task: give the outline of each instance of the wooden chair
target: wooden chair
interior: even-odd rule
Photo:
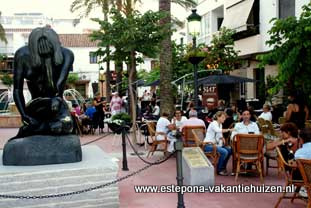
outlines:
[[[278,121],[280,125],[285,123],[286,121],[285,117],[280,117],[279,116]]]
[[[210,158],[212,163],[214,167],[215,173],[217,172],[217,167],[219,156],[220,156],[217,150],[216,144],[214,144],[211,142],[204,142],[204,135],[201,129],[192,129],[192,131],[194,138],[196,146],[201,148],[203,151],[206,157]],[[205,152],[204,150],[206,145],[211,145],[213,146],[213,150],[210,152]]]
[[[236,137],[236,151],[235,153],[237,161],[236,174],[235,180],[237,183],[238,176],[240,172],[240,170],[241,164],[245,163],[243,164],[251,163],[256,165],[256,168],[260,175],[260,179],[263,184],[263,149],[264,139],[262,135],[246,134],[237,134]],[[244,170],[248,172],[253,172],[253,170]]]
[[[164,155],[167,151],[167,143],[168,141],[166,136],[165,133],[157,132],[156,131],[156,123],[152,122],[146,122],[146,124],[148,128],[149,134],[151,138],[152,142],[152,144],[148,153],[147,158],[148,156],[149,158],[150,152],[152,156],[153,155],[155,151],[160,151],[164,152]],[[163,140],[156,140],[157,135],[159,135],[161,134],[162,136],[163,134],[165,139]],[[162,145],[165,146],[161,149],[157,149],[158,145]]]
[[[293,172],[297,169],[296,167],[291,165],[285,161],[283,156],[279,148],[277,146],[276,148],[280,167],[285,177],[286,182],[285,187],[288,186],[294,185],[296,188],[294,195],[290,197],[291,196],[286,196],[286,192],[283,192],[282,194],[279,198],[275,206],[275,208],[277,208],[283,198],[291,199],[291,202],[293,202],[295,198],[299,198],[301,197],[296,197],[300,189],[304,184],[302,180],[297,180],[293,179]]]
[[[201,126],[184,126],[182,129],[183,140],[184,142],[184,147],[194,147],[196,146],[195,141],[195,139],[192,132],[193,129],[199,129],[203,134],[204,136],[205,132],[205,127]]]
[[[311,208],[311,160],[299,159],[297,159],[298,167],[302,176],[304,183],[304,187],[306,188],[308,196],[308,201],[307,208]]]
[[[269,127],[266,123],[266,121],[262,118],[258,118],[257,123],[262,134],[268,134],[269,132],[269,128],[267,127]]]

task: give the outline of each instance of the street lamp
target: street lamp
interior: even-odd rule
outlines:
[[[188,30],[191,35],[192,35],[193,39],[193,50],[197,49],[196,48],[196,37],[200,34],[201,24],[201,16],[196,13],[197,10],[196,9],[192,9],[192,11],[191,15],[187,17],[188,23]],[[192,63],[194,67],[194,91],[195,107],[198,111],[198,80],[197,73],[198,63],[204,59],[200,57],[195,57],[191,60],[188,60]]]
[[[105,74],[104,76],[105,72],[105,71],[103,67],[100,67],[99,72],[99,80],[101,83],[101,96],[104,96],[103,87],[103,83],[105,80]]]

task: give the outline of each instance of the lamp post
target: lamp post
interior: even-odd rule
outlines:
[[[104,94],[103,89],[103,84],[105,80],[105,74],[104,76],[105,71],[103,67],[100,67],[99,72],[99,80],[101,83],[101,91],[100,89],[101,93],[100,91],[102,98]]]
[[[188,30],[191,35],[192,35],[193,45],[193,50],[197,49],[196,48],[196,37],[200,34],[201,24],[201,16],[196,13],[196,9],[192,9],[192,14],[187,17],[188,23]],[[197,78],[198,63],[204,59],[200,57],[193,57],[192,61],[191,58],[189,61],[193,64],[194,68],[194,91],[195,107],[198,111],[198,76]]]

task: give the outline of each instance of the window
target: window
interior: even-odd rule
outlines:
[[[282,19],[286,18],[290,16],[295,16],[295,0],[279,0],[279,18]]]
[[[89,58],[90,64],[97,64],[97,56],[95,52],[90,52],[89,54]]]

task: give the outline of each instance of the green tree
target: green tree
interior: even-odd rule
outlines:
[[[224,28],[222,28],[219,32],[219,34],[214,34],[210,46],[205,46],[207,51],[207,57],[204,59],[203,64],[208,68],[218,68],[223,70],[224,71],[230,71],[234,70],[236,65],[240,63],[238,56],[239,51],[234,50],[234,40],[232,36],[235,32],[236,31],[230,29]]]
[[[112,52],[112,57],[116,59],[116,56],[127,63],[127,67],[128,75],[131,110],[131,116],[133,120],[133,124],[135,124],[136,118],[136,102],[132,84],[135,80],[136,76],[136,68],[137,62],[141,61],[141,55],[149,57],[156,57],[156,56],[160,50],[160,43],[166,35],[170,35],[169,30],[169,25],[161,25],[157,23],[165,16],[162,13],[149,11],[142,15],[138,11],[134,11],[127,16],[122,15],[119,10],[112,9],[111,14],[111,22],[103,21],[99,19],[93,19],[101,25],[101,30],[93,32],[91,36],[93,40],[98,40],[100,48],[109,45],[119,49]],[[97,53],[101,53],[100,49]]]
[[[263,67],[267,64],[271,64],[276,63],[278,66],[277,85],[270,90],[274,93],[277,93],[281,88],[285,87],[289,90],[299,90],[304,91],[305,95],[309,95],[309,99],[310,101],[311,89],[311,59],[307,57],[311,57],[311,3],[310,3],[302,7],[302,12],[299,18],[293,17],[289,17],[285,19],[272,19],[273,26],[269,31],[270,39],[265,43],[273,48],[269,53],[257,57],[261,60],[260,66]]]
[[[5,31],[2,25],[0,23],[0,41],[1,41],[5,43],[7,43],[7,40],[5,35]],[[0,19],[1,17],[1,11],[0,13]]]
[[[174,106],[173,93],[172,95],[173,90],[172,83],[171,85],[173,74],[172,69],[172,53],[171,36],[168,36],[162,41],[161,46],[162,44],[162,49],[160,53],[160,86],[161,106],[161,112],[165,111],[173,113],[174,111]],[[171,3],[175,3],[187,8],[191,7],[196,5],[196,2],[192,0],[159,0],[159,11],[167,12],[167,16],[160,21],[160,24],[171,24]]]
[[[98,7],[102,8],[102,12],[104,15],[104,21],[108,21],[109,6],[114,4],[116,0],[74,0],[71,6],[70,11],[74,12],[78,10],[84,9],[84,12],[81,13],[80,16],[88,16],[92,10],[93,10]],[[106,61],[106,83],[107,81],[106,90],[107,100],[109,103],[110,99],[111,89],[110,84],[111,80],[110,63],[109,45],[107,45],[105,51],[105,59],[101,61]]]

